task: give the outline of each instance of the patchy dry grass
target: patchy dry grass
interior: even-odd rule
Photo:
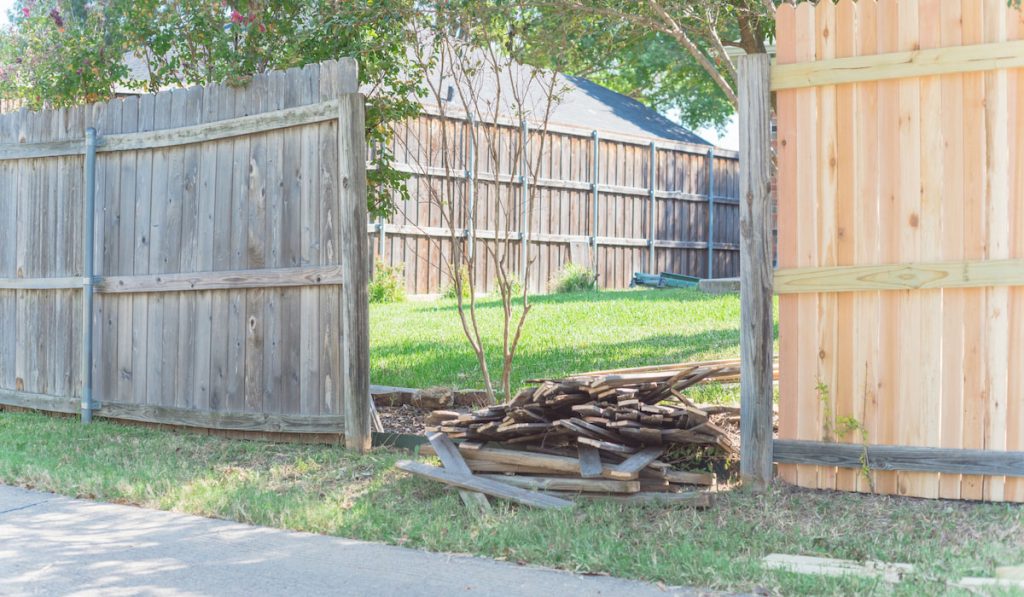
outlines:
[[[920,500],[799,490],[778,486],[759,494],[737,491],[720,495],[713,508],[703,511],[677,507],[640,507],[609,503],[585,503],[569,513],[520,509],[498,501],[494,514],[476,520],[462,507],[457,494],[435,483],[411,478],[392,469],[394,461],[407,455],[382,450],[362,457],[333,446],[290,445],[230,440],[98,422],[85,428],[74,419],[0,412],[0,482],[109,501],[446,552],[471,553],[509,560],[681,585],[782,594],[863,594],[932,595],[950,592],[945,582],[967,575],[991,575],[995,566],[1024,563],[1024,508],[1018,506]],[[760,569],[759,559],[772,552],[913,563],[918,572],[897,586],[863,580],[818,578]]]

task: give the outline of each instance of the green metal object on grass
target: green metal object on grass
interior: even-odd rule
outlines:
[[[651,286],[659,288],[694,288],[698,286],[701,278],[679,274],[663,272],[657,275],[640,272],[635,272],[630,287],[641,286]]]

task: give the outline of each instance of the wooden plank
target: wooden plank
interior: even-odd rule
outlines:
[[[820,407],[817,398],[817,378],[818,343],[817,328],[818,296],[804,294],[798,298],[798,310],[800,314],[815,313],[815,319],[804,319],[796,330],[797,336],[799,368],[794,373],[797,377],[796,399],[797,417],[797,438],[817,437],[821,429],[818,415]],[[817,149],[817,97],[814,89],[802,89],[796,92],[796,105],[798,116],[795,139],[797,160],[795,189],[797,200],[802,197],[817,196],[819,157]],[[807,3],[797,4],[795,14],[795,58],[799,60],[813,60],[816,56],[816,31],[814,5]],[[798,257],[796,265],[804,267],[819,265],[817,258],[817,225],[816,210],[797,209],[797,241]],[[818,472],[815,467],[797,467],[798,484],[805,487],[817,487]]]
[[[343,417],[330,415],[311,417],[296,415],[233,412],[223,413],[206,412],[188,409],[129,403],[105,402],[95,410],[95,416],[103,418],[216,429],[248,431],[282,432],[304,434],[320,433],[341,434],[344,425]],[[0,389],[0,404],[50,412],[79,413],[79,399],[54,397],[46,395]]]
[[[741,180],[741,195],[747,198],[741,205],[741,366],[744,373],[741,379],[741,473],[747,481],[759,485],[767,484],[772,478],[771,445],[773,430],[773,364],[772,269],[771,194],[770,121],[771,103],[768,90],[769,62],[767,55],[741,57],[739,61],[740,129],[741,161],[745,164]]]
[[[339,159],[338,120],[322,123],[319,127],[318,145],[319,169],[317,180],[319,188],[316,203],[319,209],[318,248],[320,265],[343,264],[339,256],[339,214],[336,202],[330,199],[340,196],[336,170]],[[341,345],[346,341],[341,332],[341,303],[340,288],[319,288],[319,360],[320,409],[322,413],[343,413],[342,392]],[[319,92],[321,100],[338,97],[341,86],[337,67],[329,68],[323,64],[320,69]]]
[[[268,132],[286,128],[319,123],[336,117],[339,100],[330,100],[321,103],[278,110],[274,110],[223,120],[189,126],[178,126],[155,131],[105,136],[103,141],[97,148],[97,153],[142,150],[149,150],[201,143]],[[0,156],[4,155],[4,147],[0,145]]]
[[[985,188],[986,250],[985,257],[990,260],[1010,258],[1010,203],[1020,198],[1011,198],[1009,116],[1008,110],[1009,74],[1005,69],[985,72],[986,182]],[[1007,416],[1006,405],[1009,390],[1007,385],[1009,353],[1009,292],[1007,287],[994,287],[986,289],[986,304],[984,318],[986,342],[984,373],[986,386],[984,416],[985,449],[1003,451],[1006,447]],[[986,42],[1004,42],[1007,38],[1007,11],[995,3],[985,5],[984,32]],[[1002,501],[1004,496],[1005,479],[997,476],[985,480],[983,496],[987,500]]]
[[[1024,452],[883,445],[859,445],[797,440],[776,440],[773,452],[775,462],[824,465],[851,468],[863,468],[862,459],[866,451],[868,468],[872,470],[889,471],[942,472],[955,474],[1024,476]]]
[[[920,78],[904,78],[898,80],[899,102],[899,117],[897,133],[899,151],[896,208],[889,223],[897,236],[898,262],[920,260],[922,236],[921,231],[921,149]],[[897,292],[899,319],[893,331],[898,334],[896,347],[900,351],[901,367],[904,371],[921,371],[921,368],[935,366],[921,362],[922,300],[921,293]],[[925,402],[919,391],[920,375],[911,376],[904,373],[897,378],[898,399],[890,413],[896,425],[897,435],[893,440],[894,444],[921,445],[924,431],[919,426],[920,406]],[[897,47],[901,50],[909,50],[920,46],[920,2],[899,2],[898,11],[899,26]],[[900,474],[896,493],[907,495],[921,490],[924,476],[917,474]]]
[[[986,227],[984,193],[986,166],[985,79],[982,73],[963,74],[963,134],[964,212],[963,224],[964,258],[970,260],[986,259]],[[984,394],[987,390],[984,373],[984,341],[985,294],[983,290],[965,292],[964,315],[963,363],[957,367],[962,368],[964,379],[964,400],[962,414],[962,447],[972,449],[985,448],[984,425]],[[984,39],[984,12],[986,4],[983,0],[963,0],[961,4],[961,37],[964,44],[981,43]],[[979,500],[983,498],[983,478],[975,476],[964,476],[961,480],[961,499]]]
[[[798,161],[796,154],[797,102],[797,91],[780,91],[776,94],[777,110],[778,225],[777,240],[778,266],[784,268],[796,266],[798,258],[797,196],[796,185]],[[799,296],[782,294],[779,298],[779,385],[780,405],[778,434],[780,438],[796,439],[799,407],[799,337],[798,328],[802,324],[799,308]],[[776,20],[777,60],[784,64],[796,60],[795,6],[784,3],[777,8]],[[790,465],[779,465],[778,474],[783,481],[793,484],[797,483],[797,469]]]
[[[684,484],[701,485],[712,486],[715,482],[715,475],[711,473],[703,473],[669,470],[665,472],[666,480],[671,483]]]
[[[709,508],[713,503],[712,495],[706,492],[642,492],[630,495],[598,494],[579,494],[574,496],[570,494],[558,494],[577,499],[599,500],[612,501],[625,504],[658,505],[667,505],[688,506],[698,508]],[[548,492],[554,494],[556,492]]]
[[[299,265],[306,266],[320,264],[319,245],[320,241],[318,177],[320,166],[318,151],[319,133],[318,127],[304,127],[301,136],[301,148],[299,215],[301,260]],[[320,289],[304,287],[300,291],[301,317],[299,325],[300,363],[299,378],[300,412],[311,415],[319,413],[321,408],[320,363],[320,318],[319,301]],[[319,100],[319,65],[314,64],[304,67],[306,78],[303,95],[312,101]]]
[[[1006,450],[1024,450],[1024,289],[1015,288],[1010,290],[1010,313],[1008,323],[1010,330],[1010,351],[1008,359],[1008,379],[1006,445]],[[1013,181],[1011,197],[1018,198],[1024,196],[1024,147],[1020,147],[1024,139],[1024,119],[1021,115],[1024,110],[1024,72],[1017,70],[1010,74],[1011,96],[1008,112],[1010,116],[1011,153],[1010,162]],[[1024,257],[1024,213],[1020,201],[1012,200],[1010,206],[1010,221],[1011,257]],[[1024,13],[1008,8],[1008,39],[1018,39],[1024,38]],[[1024,502],[1024,478],[1007,478],[1005,485],[1005,499],[1009,501]]]
[[[947,75],[940,79],[941,113],[962,116],[941,118],[941,135],[946,143],[942,151],[941,202],[942,237],[940,246],[941,258],[956,261],[964,260],[964,210],[966,202],[964,183],[964,118],[964,77],[960,75]],[[942,290],[941,339],[941,419],[939,447],[962,448],[964,384],[964,304],[966,291],[947,288]],[[942,2],[940,10],[940,43],[945,46],[959,45],[961,41],[961,6],[959,2]],[[942,474],[939,483],[939,497],[956,500],[960,494],[961,477],[954,474]]]
[[[133,244],[134,261],[132,271],[133,275],[146,274],[151,272],[150,259],[152,239],[151,233],[153,168],[156,156],[152,152],[136,155],[135,202]],[[131,350],[132,402],[138,404],[147,404],[149,394],[148,374],[150,353],[149,349],[149,300],[147,296],[132,296],[132,327]],[[139,97],[138,130],[152,130],[155,124],[156,96],[148,94]]]
[[[341,241],[339,251],[344,277],[341,300],[342,343],[342,393],[347,424],[346,431],[346,448],[362,451],[370,450],[369,338],[368,307],[368,253],[367,238],[363,229],[367,218],[366,157],[363,105],[363,97],[357,94],[343,97],[339,113],[338,152],[339,214],[345,214],[340,223]]]
[[[899,583],[905,575],[913,573],[914,568],[911,564],[876,562],[870,561],[863,563],[846,560],[809,556],[782,554],[771,554],[762,558],[762,566],[767,569],[776,570],[782,570],[795,573],[831,576],[853,576],[867,578],[874,578],[891,583]]]
[[[893,221],[898,206],[900,159],[898,132],[902,117],[899,104],[899,86],[894,80],[877,84],[877,160],[875,168],[878,181],[879,263],[898,263],[903,260],[899,250],[899,223]],[[879,297],[880,303],[878,350],[878,379],[877,392],[870,412],[872,416],[865,421],[874,443],[898,443],[896,414],[899,404],[899,381],[902,373],[901,362],[904,353],[899,347],[899,327],[900,317],[898,297],[882,292]],[[897,2],[888,1],[877,5],[877,32],[876,47],[879,52],[898,50],[899,15]],[[881,493],[896,493],[898,474],[882,472],[873,476],[874,489]]]
[[[111,403],[103,403],[96,415],[106,418],[140,421],[165,424],[245,431],[255,431],[301,433],[341,433],[344,425],[343,417],[335,416],[324,416],[310,417],[299,415],[227,412],[219,413],[164,406]]]
[[[614,466],[614,470],[621,473],[631,474],[638,473],[660,457],[666,451],[661,447],[647,447],[631,455],[620,464]]]
[[[179,254],[176,270],[180,272],[196,271],[199,258],[200,194],[200,146],[188,145],[182,148],[181,172]],[[186,293],[178,296],[178,308],[176,318],[178,344],[177,351],[178,374],[174,382],[175,394],[175,406],[183,408],[196,408],[196,387],[200,366],[197,360],[195,345],[199,340],[197,332],[200,326],[196,322],[198,296],[192,293]],[[191,86],[185,93],[182,123],[187,125],[201,122],[202,116],[204,88]],[[204,373],[209,361],[208,356],[202,368]],[[209,346],[209,339],[205,337],[201,340]]]
[[[0,278],[0,290],[45,290],[68,289],[81,289],[83,285],[83,277],[66,276],[64,277],[32,278]]]
[[[573,503],[569,501],[532,491],[526,490],[493,480],[474,476],[455,474],[440,468],[409,461],[400,461],[395,465],[398,469],[433,480],[465,489],[476,491],[499,498],[506,499],[525,505],[548,509],[567,509],[573,507]]]
[[[541,491],[590,492],[628,493],[640,492],[641,482],[637,480],[625,481],[601,479],[588,479],[565,477],[538,477],[491,474],[484,474],[479,477],[502,482],[519,488]]]
[[[267,267],[265,252],[267,240],[265,233],[268,184],[267,138],[263,135],[255,135],[250,137],[246,191],[245,249],[249,268],[260,269]],[[264,311],[266,294],[262,288],[245,290],[244,309],[245,324],[244,397],[245,410],[251,412],[262,412],[264,399],[264,378],[265,322]],[[268,110],[269,74],[263,73],[254,76],[250,85],[246,103],[253,112],[259,113]]]
[[[165,204],[163,218],[157,222],[162,230],[162,243],[158,256],[159,265],[157,273],[171,273],[179,271],[183,240],[182,235],[184,207],[185,174],[184,167],[185,151],[181,148],[172,148],[168,151],[166,189],[164,196]],[[178,394],[177,381],[186,375],[187,363],[179,362],[181,343],[187,343],[188,339],[179,337],[179,307],[182,297],[177,294],[165,294],[159,299],[162,307],[163,331],[160,341],[160,373],[164,380],[160,387],[160,405],[169,407],[178,405]],[[188,89],[176,89],[171,91],[169,126],[176,127],[185,125],[188,106]]]
[[[1024,66],[1024,41],[988,43],[952,47],[890,52],[875,55],[833,59],[774,66],[771,75],[771,87],[773,91],[817,86],[921,77],[937,75],[1011,69]]]
[[[229,238],[230,231],[229,224],[218,230],[216,215],[217,200],[218,152],[223,143],[208,143],[199,148],[199,159],[196,202],[195,258],[188,271],[214,271],[216,237]],[[214,297],[224,293],[203,293],[194,298],[194,339],[192,343],[191,363],[195,369],[191,391],[195,408],[202,410],[211,410],[211,387],[213,383],[213,350],[224,352],[223,337],[214,340],[214,328],[222,326],[222,319],[215,324],[213,318]],[[199,114],[200,122],[213,122],[218,116],[221,86],[210,85],[203,90]],[[219,344],[216,350],[212,348],[215,343]]]
[[[204,291],[226,289],[239,289],[341,285],[343,281],[343,268],[339,265],[317,266],[202,272],[192,272],[129,276],[110,276],[100,277],[96,284],[96,293],[150,293]],[[65,285],[47,287],[81,288],[81,278],[69,278]],[[77,286],[71,285],[70,280],[78,280]]]
[[[138,153],[130,152],[120,156],[120,178],[118,255],[115,269],[104,273],[122,275],[134,273],[136,242],[135,227],[138,201],[135,193],[138,175]],[[134,318],[133,297],[111,297],[115,304],[118,326],[117,331],[116,392],[110,398],[118,402],[126,403],[134,401],[133,347],[134,329]],[[133,96],[124,99],[122,104],[120,132],[139,130],[139,97]]]
[[[85,151],[85,142],[84,138],[47,142],[8,143],[0,144],[0,161],[8,161],[84,155]],[[26,116],[39,113],[25,112]]]
[[[150,210],[147,235],[149,240],[148,266],[144,273],[167,273],[162,266],[162,258],[167,251],[165,245],[171,241],[167,237],[167,211],[169,182],[169,150],[158,150],[152,154],[152,190],[145,193],[142,197],[149,197]],[[173,378],[173,371],[165,371],[164,366],[167,351],[164,335],[165,327],[163,302],[165,295],[155,294],[147,299],[147,303],[146,388],[146,403],[165,406],[163,399],[163,389]],[[153,129],[170,127],[171,91],[164,91],[155,96]]]
[[[603,467],[599,451],[594,447],[579,443],[578,447],[580,475],[583,479],[601,477]]]
[[[427,435],[427,439],[445,468],[454,473],[472,476],[472,472],[459,452],[459,450],[449,438],[443,433],[435,432]],[[464,504],[474,513],[483,514],[491,511],[490,505],[485,495],[474,491],[460,490],[460,496]]]
[[[855,230],[857,200],[854,193],[856,171],[856,153],[858,117],[856,107],[857,92],[855,84],[835,87],[835,134],[833,142],[836,156],[835,181],[834,265],[849,265],[855,263],[855,235],[848,232]],[[834,297],[835,310],[832,364],[834,368],[832,391],[836,421],[849,419],[860,420],[854,388],[860,370],[854,362],[855,325],[853,318],[855,296],[840,294]],[[840,57],[856,56],[857,38],[857,5],[851,0],[841,0],[836,7],[835,22],[835,56]],[[856,488],[857,476],[855,471],[839,468],[835,473],[834,489],[850,492]],[[856,441],[849,437],[837,437],[837,441]]]
[[[1024,285],[1024,259],[995,259],[982,261],[944,261],[940,262],[798,268],[780,269],[775,274],[775,293],[780,295],[802,293],[882,291],[1001,287]]]

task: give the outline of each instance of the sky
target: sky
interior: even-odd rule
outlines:
[[[0,25],[6,24],[8,21],[7,17],[7,13],[13,4],[14,0],[0,0]]]

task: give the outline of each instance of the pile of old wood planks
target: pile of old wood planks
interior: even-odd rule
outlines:
[[[668,460],[677,460],[681,451],[712,450],[727,458],[736,453],[735,434],[712,421],[712,417],[734,417],[738,410],[731,407],[699,407],[681,393],[692,385],[709,381],[738,381],[738,361],[715,361],[621,370],[599,371],[558,379],[535,380],[534,385],[518,393],[511,401],[472,412],[434,411],[428,420],[432,451],[440,457],[446,468],[431,471],[420,463],[403,463],[403,470],[485,493],[495,487],[470,487],[464,480],[472,478],[562,499],[570,497],[603,497],[625,501],[671,501],[700,506],[710,505],[709,493],[684,491],[683,485],[713,485],[715,478],[711,473],[676,470]],[[461,484],[440,477],[440,470],[461,476]],[[459,447],[443,448],[441,441],[460,440]]]

